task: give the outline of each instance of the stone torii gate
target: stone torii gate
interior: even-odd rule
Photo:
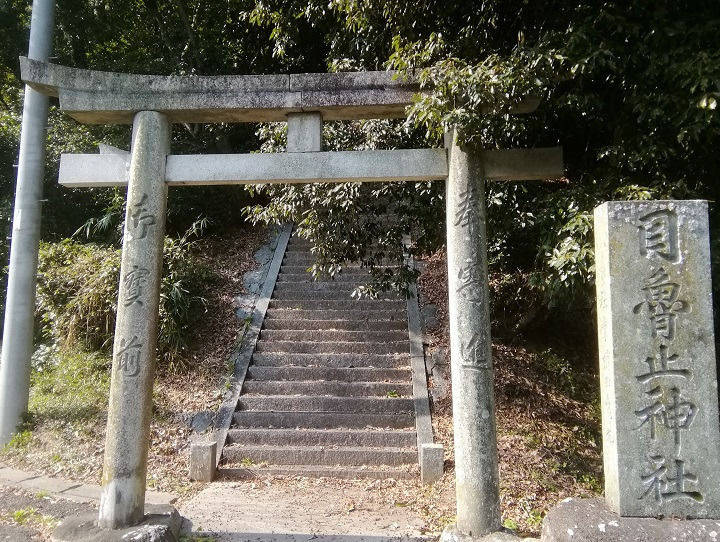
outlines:
[[[61,155],[59,183],[71,187],[127,186],[127,204],[113,361],[99,525],[112,529],[137,525],[143,518],[164,229],[168,185],[398,181],[445,180],[450,323],[457,502],[457,533],[477,537],[501,529],[487,271],[485,181],[543,179],[562,176],[562,149],[479,150],[460,146],[453,130],[446,135],[445,149],[327,152],[321,150],[322,122],[328,120],[403,118],[417,86],[384,72],[250,76],[184,77],[147,76],[80,70],[21,58],[22,79],[35,90],[59,98],[61,110],[82,123],[133,123],[130,154]],[[285,120],[288,124],[287,152],[276,154],[175,155],[170,152],[171,123],[260,122]],[[538,105],[530,100],[518,107],[516,113],[530,112]]]

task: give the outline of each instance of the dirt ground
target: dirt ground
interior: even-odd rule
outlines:
[[[365,540],[427,540],[430,534],[426,531],[427,522],[409,503],[414,500],[412,487],[401,488],[390,482],[365,481],[361,483],[326,480],[293,479],[266,479],[249,482],[214,482],[179,507],[181,514],[189,520],[186,526],[200,535],[207,536],[219,541],[272,540],[284,540],[290,542],[339,539],[356,541]],[[218,517],[217,510],[222,508],[223,514]],[[392,491],[385,491],[389,486],[394,486]]]
[[[242,275],[256,265],[251,256],[265,240],[266,232],[249,229],[226,233],[223,237],[209,239],[198,247],[201,258],[221,275],[208,300],[208,309],[195,333],[195,346],[188,356],[188,367],[184,373],[159,372],[155,388],[148,484],[151,488],[179,495],[178,507],[199,518],[193,528],[223,530],[223,540],[237,540],[232,533],[261,533],[272,531],[280,535],[333,535],[343,530],[389,537],[435,536],[447,525],[454,522],[455,507],[451,396],[432,403],[435,436],[445,446],[445,477],[431,487],[412,480],[358,481],[294,478],[273,478],[208,486],[187,481],[187,456],[192,414],[203,411],[214,412],[222,399],[229,370],[227,364],[240,324],[234,316],[233,297],[242,292]],[[593,496],[602,492],[602,474],[597,376],[591,371],[577,371],[576,366],[587,367],[587,350],[571,355],[546,346],[535,348],[517,338],[513,341],[497,340],[493,345],[503,525],[527,536],[538,535],[545,512],[567,496]],[[35,413],[32,434],[18,447],[0,454],[0,461],[13,467],[89,483],[100,483],[106,412],[99,406],[97,415],[77,425],[47,421],[42,412]],[[447,348],[447,292],[444,255],[439,254],[427,259],[419,284],[423,300],[437,305],[436,325],[425,334],[429,349]],[[212,501],[227,503],[220,516],[192,500],[199,493]],[[3,524],[8,530],[24,527],[6,519]],[[431,379],[431,389],[439,383]],[[238,504],[230,503],[234,494]]]
[[[602,470],[600,428],[599,387],[593,350],[582,344],[576,350],[558,347],[554,337],[544,337],[539,348],[520,333],[509,339],[497,338],[501,325],[493,320],[493,355],[502,519],[504,526],[526,536],[538,536],[545,513],[565,497],[588,497],[602,495]],[[424,267],[418,283],[422,302],[437,306],[436,325],[424,331],[428,349],[449,349],[447,309],[447,267],[445,255],[441,252],[423,260]],[[434,435],[445,447],[445,476],[433,491],[434,504],[433,515],[437,526],[451,522],[454,512],[453,444],[451,395],[432,403]],[[504,307],[493,314],[514,321],[517,307]],[[499,278],[490,276],[491,296],[499,297],[497,290],[503,287]],[[430,378],[430,388],[441,384]],[[445,363],[450,364],[446,351]],[[449,382],[449,371],[444,379]]]
[[[232,370],[227,364],[242,324],[235,316],[234,298],[243,292],[243,275],[258,266],[252,255],[268,239],[265,228],[248,227],[226,230],[223,235],[200,240],[196,245],[196,255],[200,261],[215,271],[218,276],[206,293],[207,309],[194,329],[190,350],[184,357],[184,369],[172,372],[158,366],[153,393],[153,418],[151,424],[151,442],[148,461],[148,487],[180,495],[197,491],[201,485],[188,482],[187,465],[192,420],[195,413],[215,413],[222,401],[227,380]],[[92,484],[100,484],[103,456],[107,399],[99,399],[100,405],[94,405],[95,412],[84,415],[73,421],[65,419],[56,412],[32,411],[32,393],[31,389],[31,430],[13,446],[0,451],[0,461],[15,468]]]
[[[52,531],[62,519],[95,510],[92,504],[79,503],[59,498],[40,492],[34,492],[0,485],[0,541],[24,542],[49,540]]]

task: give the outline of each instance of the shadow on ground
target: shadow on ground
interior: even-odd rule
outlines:
[[[394,537],[355,535],[332,535],[297,533],[228,533],[196,532],[191,535],[200,540],[207,539],[220,542],[332,542],[427,542],[430,538],[422,538],[402,536]]]

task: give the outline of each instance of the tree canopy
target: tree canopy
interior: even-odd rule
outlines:
[[[54,62],[85,68],[159,74],[245,74],[392,69],[420,78],[426,92],[410,107],[408,122],[381,121],[326,123],[324,144],[331,149],[426,147],[440,145],[443,130],[456,125],[467,143],[489,148],[563,145],[567,177],[556,182],[496,183],[488,188],[491,267],[499,273],[521,272],[527,284],[548,307],[589,306],[593,272],[591,209],[602,200],[644,198],[716,198],[720,166],[720,120],[717,103],[720,98],[720,8],[714,1],[578,1],[468,2],[429,0],[408,3],[373,0],[226,0],[217,2],[145,0],[61,0],[58,4]],[[218,227],[244,207],[253,220],[278,221],[292,219],[317,246],[321,270],[358,255],[371,265],[400,243],[401,233],[412,233],[415,252],[431,252],[443,247],[443,186],[415,184],[262,187],[248,194],[224,188],[172,191],[168,227],[181,231],[198,217],[208,217]],[[100,140],[126,147],[129,139],[127,128],[81,126],[53,111],[50,124],[45,237],[67,237],[88,220],[107,225],[99,217],[122,217],[122,200],[109,190],[80,193],[55,188],[57,155],[61,152],[88,150]],[[17,57],[25,52],[29,19],[28,2],[6,0],[0,7],[0,195],[5,223],[9,218],[22,96]],[[284,128],[278,125],[182,125],[174,129],[174,152],[238,152],[283,150]],[[541,106],[531,115],[509,115],[510,108],[530,95],[542,98]],[[713,240],[717,243],[718,210],[712,205]],[[385,284],[402,282],[406,277],[379,274]]]

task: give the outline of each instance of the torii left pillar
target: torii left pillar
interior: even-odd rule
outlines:
[[[100,527],[119,529],[139,524],[144,516],[147,464],[152,404],[152,392],[155,363],[161,276],[167,196],[165,177],[166,158],[169,153],[171,128],[166,116],[156,112],[146,111],[135,114],[134,121],[117,313],[113,352],[112,372],[99,519]]]

